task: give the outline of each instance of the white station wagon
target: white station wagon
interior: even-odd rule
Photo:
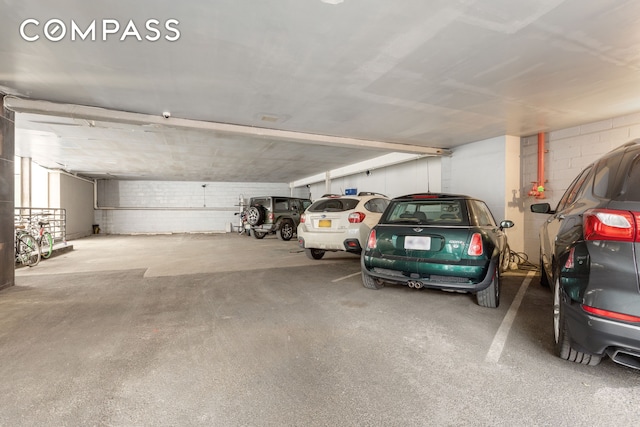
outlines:
[[[346,195],[326,195],[314,202],[301,217],[297,230],[298,241],[301,248],[304,248],[307,256],[312,259],[321,259],[327,251],[343,251],[360,254],[372,227],[376,225],[389,202],[389,198],[383,195],[375,193],[360,193],[356,196]]]

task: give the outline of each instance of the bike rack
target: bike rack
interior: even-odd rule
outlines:
[[[17,224],[22,224],[36,228],[38,228],[38,226],[36,218],[40,217],[49,222],[48,231],[52,234],[54,241],[66,243],[66,209],[60,208],[43,208],[21,207],[16,207],[14,210],[14,222]]]

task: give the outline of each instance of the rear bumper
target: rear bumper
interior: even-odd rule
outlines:
[[[249,227],[256,231],[268,233],[277,231],[276,230],[276,228],[275,224],[263,224],[259,226],[253,226]]]
[[[565,317],[572,347],[579,351],[591,354],[602,356],[608,350],[623,350],[640,355],[640,325],[634,325],[594,316],[585,312],[578,303],[574,303],[568,304],[563,302],[565,311]]]
[[[363,234],[368,236],[368,232],[361,227],[342,230],[331,232],[314,232],[308,231],[306,227],[301,224],[298,228],[299,243],[302,240],[301,247],[326,250],[331,251],[345,251],[357,253],[361,253],[362,245],[364,239]]]
[[[478,267],[480,271],[480,279],[476,280],[469,278],[456,277],[445,273],[441,275],[433,275],[429,278],[420,278],[412,277],[400,271],[389,270],[377,267],[367,267],[366,256],[361,257],[361,267],[366,273],[375,278],[388,282],[404,285],[408,285],[409,282],[418,282],[422,283],[423,287],[430,288],[474,293],[485,289],[490,286],[493,279],[493,272],[495,271],[498,261],[497,257],[492,258],[489,263],[488,267]]]

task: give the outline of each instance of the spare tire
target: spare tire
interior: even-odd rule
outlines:
[[[250,225],[254,226],[258,226],[264,223],[265,217],[265,211],[264,207],[260,205],[250,207],[247,211],[247,221]]]

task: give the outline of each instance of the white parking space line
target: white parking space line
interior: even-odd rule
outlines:
[[[338,278],[339,279],[332,280],[332,283],[334,283],[350,278],[362,274],[359,272],[342,277]]]
[[[532,279],[536,275],[535,271],[530,271],[523,281],[518,292],[502,322],[494,338],[490,348],[485,358],[485,362],[492,363],[497,363],[500,358],[509,333],[520,305],[523,299],[527,289]]]

